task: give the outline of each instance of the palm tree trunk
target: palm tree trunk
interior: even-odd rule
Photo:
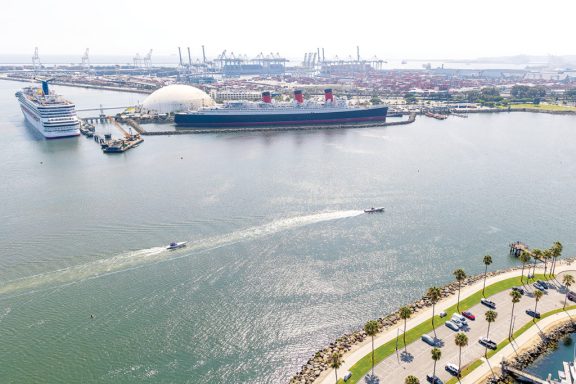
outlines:
[[[404,329],[403,338],[405,352],[407,349],[405,337],[406,331],[406,327],[407,319],[405,319]]]
[[[458,297],[457,306],[458,312],[460,312],[459,308],[460,292],[460,283],[459,281],[458,288]]]
[[[544,260],[545,267],[544,272],[544,277],[546,277],[547,265],[547,261],[545,258]]]
[[[459,363],[458,368],[460,372],[461,369],[461,348],[463,347],[460,347],[459,350]]]
[[[372,336],[372,376],[374,376],[374,336]]]
[[[563,309],[565,309],[567,301],[568,288],[567,291],[565,295],[564,306],[563,304]]]
[[[482,293],[485,298],[485,289],[487,273],[487,269],[488,265],[486,265],[485,268],[484,280]]]
[[[488,327],[487,334],[486,338],[489,338],[489,334],[491,323],[492,322],[488,322]]]
[[[337,370],[335,367],[335,370],[336,382],[334,383],[338,384],[338,381]]]
[[[436,366],[437,361],[435,359],[434,361],[433,376],[435,376]]]
[[[509,331],[509,338],[513,337],[512,336],[512,325],[514,309],[515,303],[513,303],[511,315]]]
[[[525,265],[525,263],[523,263],[522,271],[521,278],[521,283],[523,283],[523,273]]]
[[[434,322],[435,308],[435,304],[433,304],[433,309],[432,324],[435,337],[436,338],[437,338]]]
[[[535,306],[534,312],[537,312],[537,307],[538,301],[536,301]]]

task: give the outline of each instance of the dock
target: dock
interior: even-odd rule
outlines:
[[[265,127],[243,128],[186,128],[170,131],[158,131],[150,132],[146,131],[140,126],[142,136],[143,135],[172,135],[195,134],[224,133],[257,132],[307,131],[316,130],[350,128],[348,129],[367,128],[382,127],[411,124],[416,120],[416,113],[411,113],[407,120],[381,123],[383,122],[341,124],[337,125],[306,125],[284,126],[280,127],[276,126]]]
[[[506,373],[515,378],[519,381],[524,383],[541,384],[550,384],[549,382],[539,378],[533,375],[518,369],[512,367],[502,362],[502,369],[504,373]]]
[[[517,257],[523,252],[525,252],[531,254],[529,247],[525,244],[519,241],[514,242],[509,244],[510,250],[510,255]]]

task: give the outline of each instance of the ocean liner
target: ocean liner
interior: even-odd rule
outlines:
[[[345,101],[335,101],[331,89],[325,89],[325,103],[304,102],[302,91],[298,90],[294,92],[295,103],[272,103],[271,92],[262,92],[262,102],[228,102],[223,107],[203,108],[197,111],[190,111],[175,114],[175,123],[179,126],[202,128],[232,128],[281,126],[328,125],[367,122],[385,122],[388,108],[384,105],[361,108],[349,107]]]
[[[48,83],[49,80],[42,80],[42,88],[32,87],[27,87],[16,93],[18,99],[23,113],[27,121],[31,123],[43,136],[49,139],[76,136],[80,134],[79,128],[80,122],[76,114],[75,105],[69,101],[49,90]]]

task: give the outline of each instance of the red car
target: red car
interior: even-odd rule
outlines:
[[[475,320],[475,314],[474,316],[471,312],[467,311],[463,311],[462,314],[465,317],[471,320]]]

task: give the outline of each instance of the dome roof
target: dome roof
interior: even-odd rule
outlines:
[[[169,113],[189,110],[191,109],[195,110],[204,106],[212,106],[215,104],[212,98],[205,92],[197,88],[188,85],[176,84],[166,86],[155,91],[146,98],[143,103],[143,109],[160,113]]]

